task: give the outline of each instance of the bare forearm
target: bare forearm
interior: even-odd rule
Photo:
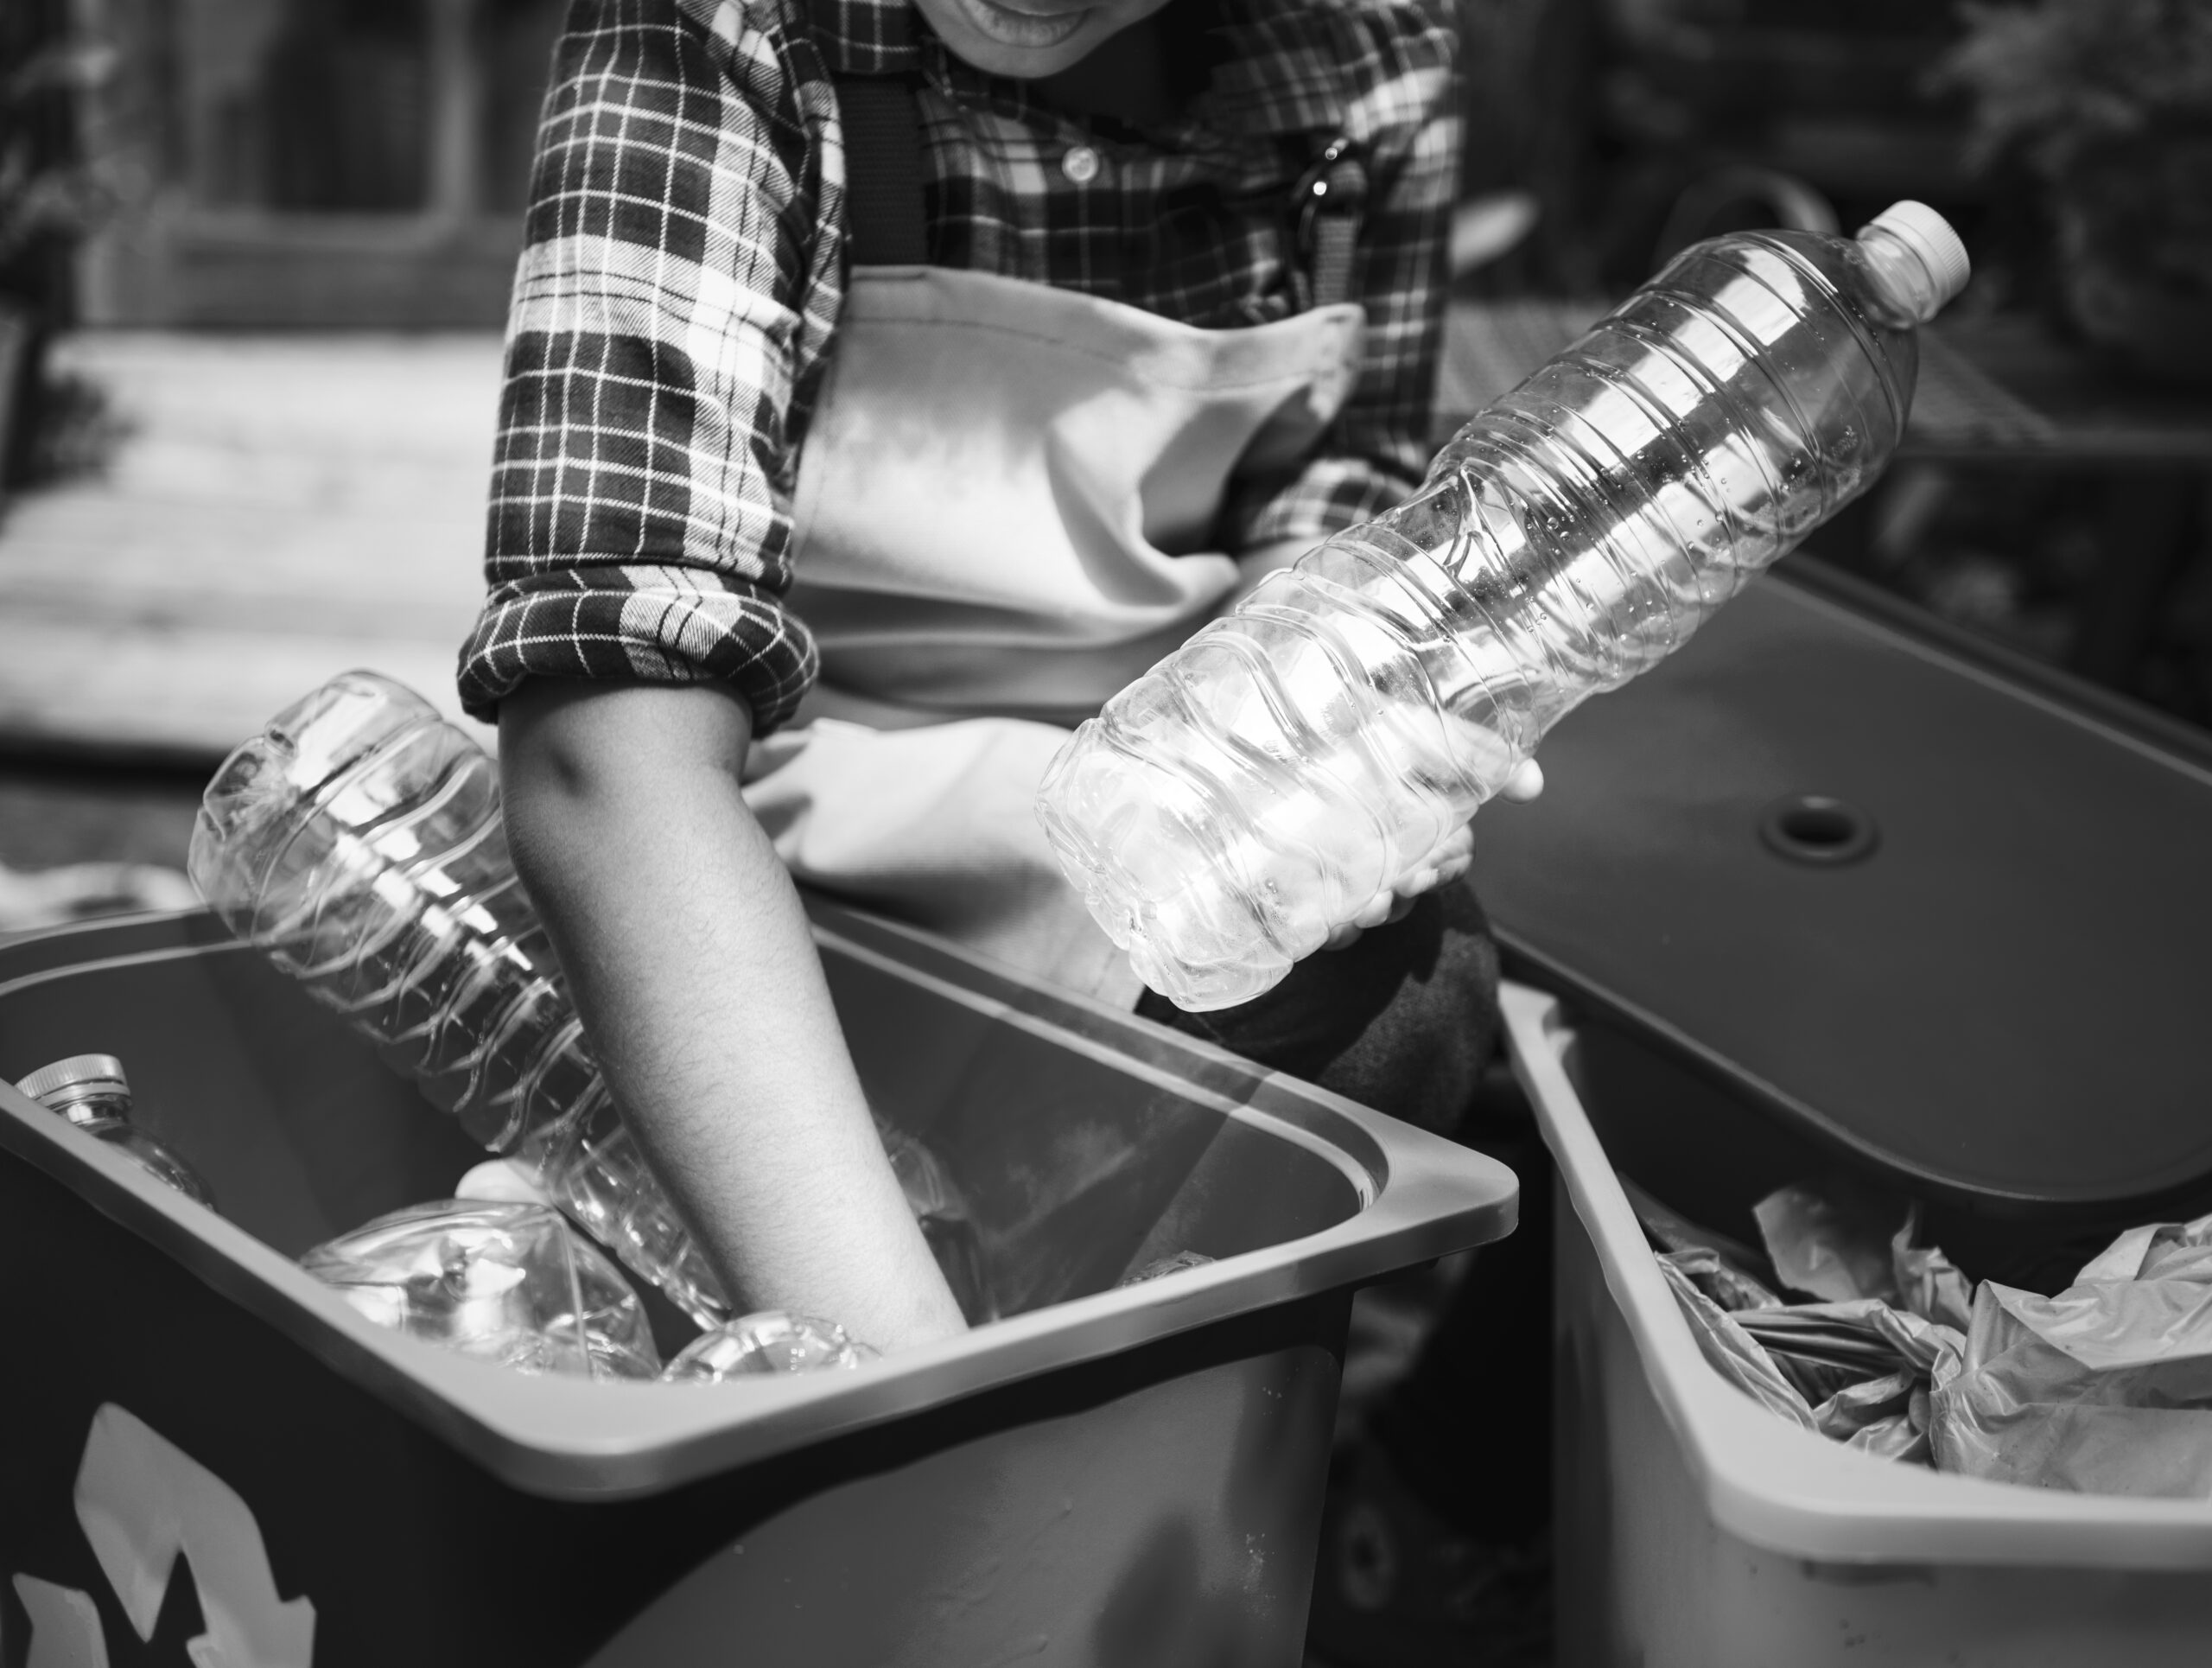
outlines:
[[[745,1304],[824,1315],[887,1351],[958,1331],[963,1322],[881,1153],[794,888],[737,790],[751,721],[741,702],[712,688],[600,687],[535,682],[507,701],[501,716],[502,773],[510,836],[518,866],[547,923],[612,1088],[655,1167]]]

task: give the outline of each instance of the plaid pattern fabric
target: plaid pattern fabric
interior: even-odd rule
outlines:
[[[486,605],[461,658],[461,698],[480,717],[529,676],[726,681],[747,697],[760,735],[785,721],[816,674],[812,640],[780,600],[790,584],[796,466],[842,300],[844,162],[833,73],[917,75],[931,260],[1111,298],[1205,328],[1243,326],[1284,317],[1309,304],[1290,207],[1299,182],[1328,139],[1351,137],[1370,180],[1354,282],[1368,316],[1367,358],[1351,399],[1314,455],[1286,475],[1236,482],[1218,538],[1230,551],[1323,536],[1377,513],[1415,488],[1424,471],[1443,309],[1442,264],[1458,144],[1450,0],[1171,0],[1213,7],[1211,80],[1168,124],[1140,131],[1049,108],[1029,84],[987,76],[951,55],[901,0],[572,0],[540,136],[524,246],[515,283],[488,521]],[[1060,164],[1074,145],[1090,147],[1103,166],[1079,184]]]

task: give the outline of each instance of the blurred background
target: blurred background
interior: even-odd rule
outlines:
[[[1993,648],[2066,672],[2197,727],[2212,722],[2212,526],[2206,514],[2206,462],[2212,458],[2212,7],[2176,0],[2061,0],[1956,6],[1901,0],[1504,0],[1466,8],[1469,194],[1525,194],[1532,212],[1526,237],[1466,281],[1453,369],[1491,377],[1485,315],[1512,320],[1511,299],[1617,296],[1694,238],[1755,225],[1851,231],[1899,196],[1929,201],[1961,229],[1975,260],[1974,285],[1929,334],[1911,440],[1884,482],[1813,542],[1813,556]],[[1489,386],[1458,387],[1447,373],[1446,404],[1465,406]]]
[[[197,783],[226,747],[333,670],[372,662],[450,703],[450,657],[473,612],[502,315],[558,0],[10,0],[0,13],[0,862],[18,871],[86,859],[176,862]],[[1440,430],[1518,379],[1677,248],[1713,232],[1764,224],[1851,231],[1894,198],[1919,197],[1953,217],[1974,253],[1974,283],[1929,335],[1911,440],[1884,481],[1791,563],[2068,698],[2130,703],[2150,725],[2212,725],[2212,6],[2202,0],[2060,0],[1955,7],[1916,0],[1463,0],[1467,150]]]
[[[503,322],[540,98],[563,0],[0,0],[0,936],[78,915],[192,901],[180,870],[200,789],[219,757],[297,697],[349,665],[385,669],[451,710],[453,657],[474,614]],[[1894,466],[1787,565],[1810,586],[2029,690],[2202,759],[2212,733],[2212,0],[1460,0],[1466,141],[1437,438],[1529,372],[1674,253],[1705,235],[1756,226],[1849,232],[1899,197],[1928,201],[1961,230],[1975,262],[1972,286],[1924,335],[1913,423]],[[1452,1285],[1372,1307],[1345,1397],[1355,1417],[1405,1375]],[[1500,1603],[1521,1621],[1548,1602],[1540,1565]],[[2128,848],[2127,809],[2091,805],[2097,837]],[[1487,1125],[1480,1136],[1533,1175],[1542,1162]]]

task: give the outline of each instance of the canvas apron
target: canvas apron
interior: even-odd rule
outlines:
[[[909,265],[855,269],[798,476],[793,609],[817,637],[823,675],[792,726],[754,746],[745,796],[790,871],[804,883],[954,939],[1035,975],[1126,1005],[1141,993],[1136,977],[1060,875],[1032,810],[1035,790],[1067,729],[1218,612],[1239,578],[1231,557],[1202,549],[1233,469],[1292,461],[1314,443],[1357,378],[1362,315],[1357,305],[1332,304],[1257,328],[1204,331],[1112,302],[977,272]]]

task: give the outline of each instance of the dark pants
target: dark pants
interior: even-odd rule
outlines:
[[[1487,920],[1471,886],[1461,882],[1423,895],[1402,921],[1368,931],[1344,950],[1319,952],[1297,965],[1278,985],[1249,1003],[1206,1014],[1185,1013],[1153,990],[1143,994],[1137,1012],[1418,1126],[1450,1135],[1465,1113],[1499,1035],[1497,954]]]
[[[1462,882],[1423,896],[1402,921],[1368,932],[1347,949],[1311,955],[1273,990],[1249,1003],[1207,1014],[1186,1014],[1149,990],[1138,1005],[1140,1013],[1408,1122],[1458,1138],[1513,1167],[1522,1185],[1520,1230],[1478,1257],[1408,1372],[1376,1405],[1370,1430],[1407,1484],[1440,1517],[1482,1540],[1521,1541],[1548,1518],[1551,1166],[1515,1086],[1497,1063],[1498,952],[1473,887]]]

